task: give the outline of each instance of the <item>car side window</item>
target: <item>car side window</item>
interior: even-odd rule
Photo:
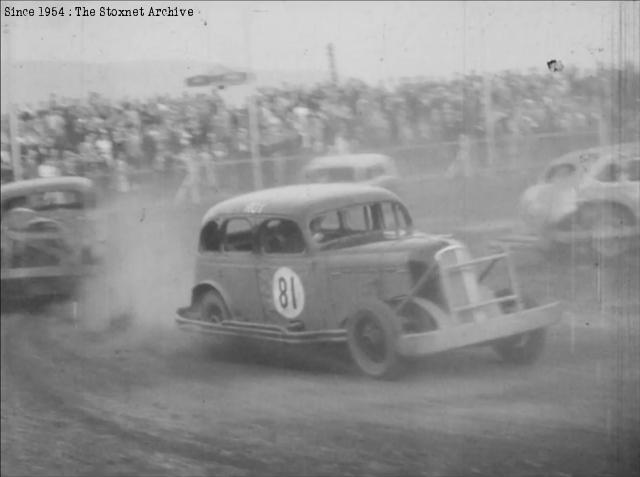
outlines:
[[[295,222],[287,219],[273,218],[265,221],[260,227],[258,235],[261,252],[267,254],[292,254],[305,252],[305,242],[301,230]]]
[[[226,221],[224,227],[224,231],[222,243],[224,252],[245,252],[249,253],[253,251],[253,232],[251,223],[246,218],[233,218]]]
[[[616,162],[608,162],[597,175],[597,179],[602,182],[606,182],[610,183],[613,182],[617,182],[621,179],[622,175],[622,168],[620,164]]]
[[[219,225],[215,220],[211,220],[202,228],[200,236],[200,251],[219,252],[221,247],[221,242],[222,234]]]
[[[310,222],[310,231],[315,243],[320,244],[325,247],[335,245],[338,239],[342,245],[368,241],[384,240],[398,237],[407,234],[411,225],[410,217],[402,205],[394,202],[376,202],[363,205],[352,206],[339,210],[337,220],[334,211],[317,215]]]
[[[400,209],[399,205],[391,202],[384,202],[378,205],[382,223],[380,227],[387,232],[392,232],[395,234],[403,235],[407,230],[408,225],[404,212]]]
[[[397,222],[396,218],[396,214],[393,206],[390,202],[386,202],[381,204],[381,209],[383,221],[382,229],[389,231],[394,231],[399,228]]]
[[[331,211],[317,216],[312,219],[310,223],[309,228],[312,237],[315,242],[320,244],[339,237],[341,233],[341,226],[340,217],[337,211]]]
[[[31,208],[36,211],[59,209],[84,209],[84,203],[83,198],[80,192],[65,190],[51,192],[39,193],[31,195],[29,199]]]
[[[373,227],[370,207],[367,205],[363,206],[359,205],[343,209],[342,213],[344,228],[350,231],[357,232],[363,232],[371,230]]]

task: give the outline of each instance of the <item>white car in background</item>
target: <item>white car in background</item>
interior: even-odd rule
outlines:
[[[640,242],[640,143],[628,143],[574,152],[555,159],[545,169],[538,183],[527,189],[522,196],[520,205],[522,217],[527,227],[548,245],[563,244],[588,243],[600,256],[611,257],[620,255]]]
[[[302,183],[326,183],[355,182],[382,187],[398,194],[400,181],[394,160],[387,155],[368,153],[348,154],[317,157],[311,160],[302,171]]]

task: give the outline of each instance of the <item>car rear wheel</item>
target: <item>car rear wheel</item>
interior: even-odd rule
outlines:
[[[230,314],[222,296],[216,291],[211,289],[204,292],[195,299],[194,304],[194,309],[198,320],[211,323],[218,323],[230,319]]]
[[[494,343],[492,346],[495,352],[506,362],[514,364],[530,364],[536,361],[540,356],[544,348],[546,341],[547,331],[544,327],[535,330],[501,339]],[[514,313],[517,309],[515,301],[510,300],[499,304],[504,314]],[[534,300],[524,295],[522,299],[523,308],[528,309],[533,308],[537,306]],[[514,293],[510,290],[502,290],[495,293],[495,297],[504,297]]]
[[[398,376],[403,367],[401,358],[398,354],[396,346],[399,333],[396,317],[390,308],[383,304],[376,304],[362,307],[348,322],[347,327],[348,346],[352,359],[363,374],[377,379],[390,379]]]

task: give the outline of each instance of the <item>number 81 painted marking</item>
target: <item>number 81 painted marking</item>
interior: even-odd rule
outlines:
[[[305,304],[305,294],[303,285],[298,275],[291,269],[287,267],[280,267],[275,273],[273,277],[272,288],[272,297],[276,310],[283,316],[289,319],[293,319],[300,315],[304,308]]]

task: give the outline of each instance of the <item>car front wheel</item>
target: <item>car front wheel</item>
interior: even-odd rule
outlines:
[[[402,362],[396,347],[399,334],[397,327],[397,318],[390,308],[383,304],[376,304],[361,308],[348,322],[347,327],[348,347],[353,360],[361,372],[371,377],[381,379],[390,379],[396,377],[402,369]]]

